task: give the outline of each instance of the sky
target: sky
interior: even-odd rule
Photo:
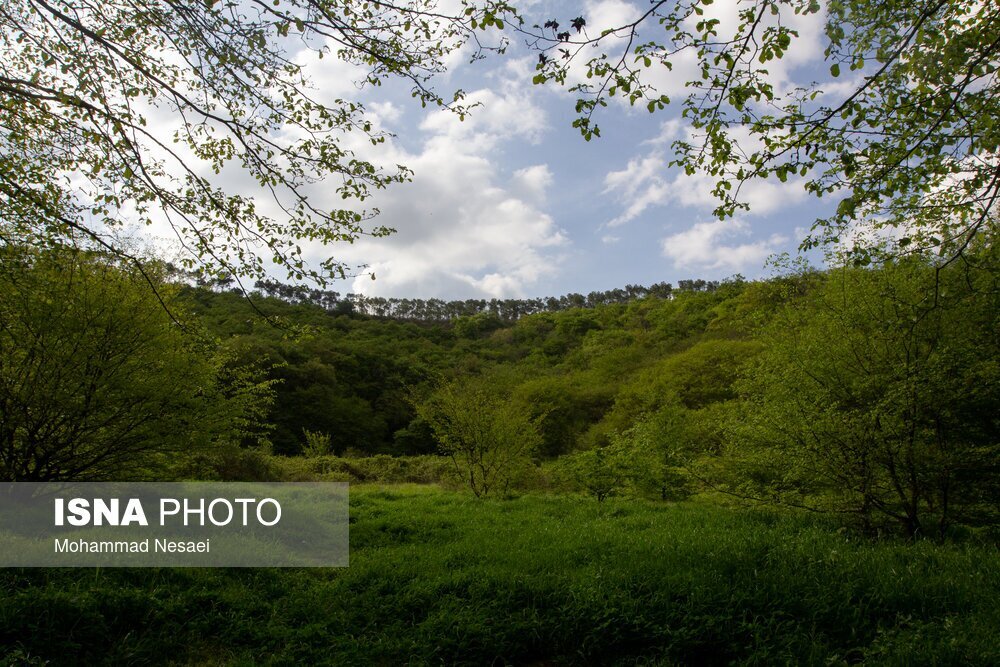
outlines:
[[[375,123],[395,136],[365,157],[386,165],[403,164],[415,172],[412,182],[390,186],[365,203],[382,211],[376,223],[397,229],[393,236],[328,247],[309,246],[306,253],[312,260],[331,255],[349,263],[367,265],[369,273],[332,287],[339,291],[381,296],[457,299],[474,298],[529,298],[692,278],[721,279],[737,274],[752,278],[771,274],[765,260],[777,253],[793,253],[815,218],[828,213],[830,202],[807,195],[798,179],[753,183],[744,189],[750,211],[723,221],[713,218],[712,180],[666,167],[672,156],[670,143],[688,130],[679,116],[685,81],[694,77],[692,58],[681,58],[673,72],[655,72],[659,87],[676,101],[665,110],[654,113],[614,102],[598,115],[603,136],[587,143],[572,126],[575,95],[555,85],[532,85],[537,55],[526,48],[523,37],[508,31],[511,41],[507,54],[469,63],[467,50],[453,56],[448,73],[433,82],[438,91],[466,90],[467,101],[481,103],[464,122],[448,111],[421,108],[404,84],[358,89],[358,72],[332,58],[304,60],[313,84],[322,96],[348,96],[364,103]],[[795,19],[801,35],[784,59],[771,65],[772,80],[780,87],[810,82],[823,66],[822,15]],[[541,1],[521,9],[532,20],[587,18],[589,30],[620,24],[638,15],[644,4],[622,0],[590,0],[582,4]],[[718,0],[711,8],[726,27],[746,3]],[[334,191],[319,185],[310,194],[320,204]]]

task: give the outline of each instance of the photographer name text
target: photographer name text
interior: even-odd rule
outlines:
[[[65,539],[54,539],[54,553],[149,553],[151,545],[154,553],[210,553],[210,540],[192,541],[184,541],[164,539],[148,539],[132,541],[95,541],[80,539],[75,540]]]

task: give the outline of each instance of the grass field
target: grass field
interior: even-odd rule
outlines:
[[[995,545],[875,543],[850,537],[813,518],[731,510],[706,504],[661,505],[614,498],[602,504],[583,498],[528,496],[509,501],[483,501],[430,487],[351,487],[351,566],[340,570],[0,570],[0,662],[240,664],[468,664],[472,665],[671,664],[1000,664],[1000,559]]]

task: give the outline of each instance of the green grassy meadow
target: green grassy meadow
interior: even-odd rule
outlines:
[[[0,661],[9,664],[300,664],[375,665],[748,664],[1000,664],[1000,560],[995,546],[970,538],[954,543],[867,541],[810,516],[730,509],[706,503],[667,504],[620,498],[599,503],[590,498],[544,495],[485,501],[431,486],[401,485],[351,487],[351,567],[333,570],[232,569],[90,570],[7,570],[0,573]]]

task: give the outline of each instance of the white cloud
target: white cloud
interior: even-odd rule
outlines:
[[[749,205],[749,215],[769,215],[803,200],[808,194],[804,188],[804,180],[800,178],[790,178],[784,184],[775,179],[767,180],[756,179],[743,183],[739,193],[739,201]],[[710,210],[719,205],[719,200],[711,193],[716,181],[715,177],[704,174],[687,175],[683,173],[677,173],[669,184],[669,201],[675,201],[685,206]]]
[[[403,115],[403,109],[391,102],[371,102],[367,104],[367,108],[375,117],[376,124],[382,126],[383,124],[394,123],[400,120]]]
[[[547,164],[541,164],[528,167],[515,171],[511,183],[516,193],[537,203],[543,202],[548,188],[552,185],[553,176]]]
[[[775,234],[766,239],[746,243],[726,244],[725,240],[750,234],[749,224],[742,220],[718,220],[698,223],[689,229],[666,237],[662,242],[662,254],[673,262],[676,268],[735,271],[750,270],[760,268],[768,256],[778,251],[789,239],[784,236]]]
[[[662,173],[666,169],[666,164],[661,156],[656,153],[645,158],[631,159],[624,170],[609,172],[605,178],[605,193],[620,191],[623,197],[634,197],[641,188],[655,182],[659,181]]]
[[[547,120],[543,109],[535,104],[530,91],[514,90],[499,93],[488,89],[481,89],[468,94],[464,103],[468,105],[479,104],[463,121],[454,113],[444,110],[434,111],[420,125],[420,130],[432,134],[432,139],[449,144],[461,142],[464,148],[471,147],[481,151],[492,149],[505,140],[515,137],[526,139],[532,143],[537,143],[547,127]]]
[[[686,128],[680,118],[672,118],[661,123],[659,133],[654,137],[643,142],[644,145],[650,145],[656,147],[664,147],[669,148],[674,141],[682,136],[686,133]]]
[[[624,224],[636,218],[652,206],[662,205],[670,201],[675,196],[670,185],[660,179],[656,179],[636,197],[628,201],[628,205],[621,214],[607,223],[609,227],[616,227]]]
[[[638,217],[649,207],[666,204],[673,197],[668,183],[664,179],[666,172],[666,161],[658,151],[646,157],[630,160],[625,170],[609,172],[605,177],[605,194],[614,193],[627,206],[622,213],[607,223],[609,227],[620,226]]]
[[[359,276],[348,289],[370,295],[393,296],[432,296],[448,298],[519,296],[544,277],[552,275],[560,260],[559,251],[568,239],[543,206],[554,178],[547,164],[533,164],[505,173],[495,156],[509,141],[536,142],[547,125],[545,112],[535,104],[530,91],[506,89],[501,85],[498,90],[479,90],[469,93],[470,100],[483,102],[463,123],[447,112],[434,111],[419,126],[426,137],[419,151],[408,153],[393,139],[377,149],[376,156],[383,162],[406,164],[415,173],[413,182],[390,187],[373,197],[371,204],[382,211],[376,223],[397,229],[391,237],[376,239],[361,238],[352,245],[333,248],[338,258],[354,264],[366,264],[377,279]]]
[[[600,0],[596,2],[590,0],[585,5],[584,16],[587,21],[587,32],[592,35],[600,35],[603,30],[613,29],[634,21],[640,17],[641,13],[639,8],[634,4],[620,0]]]
[[[321,102],[331,104],[337,99],[356,99],[360,96],[368,70],[356,64],[351,63],[336,56],[338,45],[331,39],[327,38],[323,43],[331,52],[321,59],[315,51],[309,48],[304,48],[294,55],[293,61],[303,67],[303,72],[316,99]]]
[[[699,140],[691,128],[682,126],[679,120],[673,119],[663,123],[657,136],[643,143],[652,147],[644,156],[631,159],[624,170],[608,172],[605,176],[605,194],[616,195],[624,207],[622,212],[606,224],[610,227],[620,226],[637,218],[651,207],[675,204],[710,212],[721,203],[712,193],[718,178],[704,173],[689,175],[678,169],[668,168],[669,143],[682,136],[688,141],[696,144]],[[769,180],[753,179],[743,183],[736,194],[738,201],[749,205],[748,215],[768,215],[801,201],[807,196],[802,178],[793,177],[782,183],[775,178]],[[759,139],[741,126],[729,131],[737,155],[747,156],[763,147]]]
[[[653,207],[675,204],[710,212],[720,203],[712,193],[717,178],[701,173],[689,175],[677,169],[668,168],[667,146],[675,139],[685,135],[690,141],[692,129],[683,127],[679,120],[672,119],[663,123],[657,136],[645,142],[652,149],[645,155],[631,159],[623,170],[607,172],[604,181],[604,193],[616,196],[623,205],[622,213],[607,222],[607,227],[615,227],[631,222]],[[750,205],[749,215],[768,215],[801,200],[806,196],[801,179],[793,178],[785,182],[754,180],[744,183],[739,192],[739,200]],[[741,129],[733,132],[733,138],[744,151],[750,151],[759,141]]]
[[[410,161],[418,176],[407,192],[401,187],[380,203],[382,211],[379,222],[396,227],[398,233],[386,239],[359,242],[349,250],[361,260],[368,261],[377,278],[374,282],[362,277],[354,281],[353,290],[372,295],[463,297],[471,294],[496,297],[523,295],[527,287],[553,272],[559,259],[550,254],[566,242],[566,238],[551,217],[531,203],[515,196],[487,161],[475,156],[454,156],[450,168],[443,164],[440,155],[430,152]]]

